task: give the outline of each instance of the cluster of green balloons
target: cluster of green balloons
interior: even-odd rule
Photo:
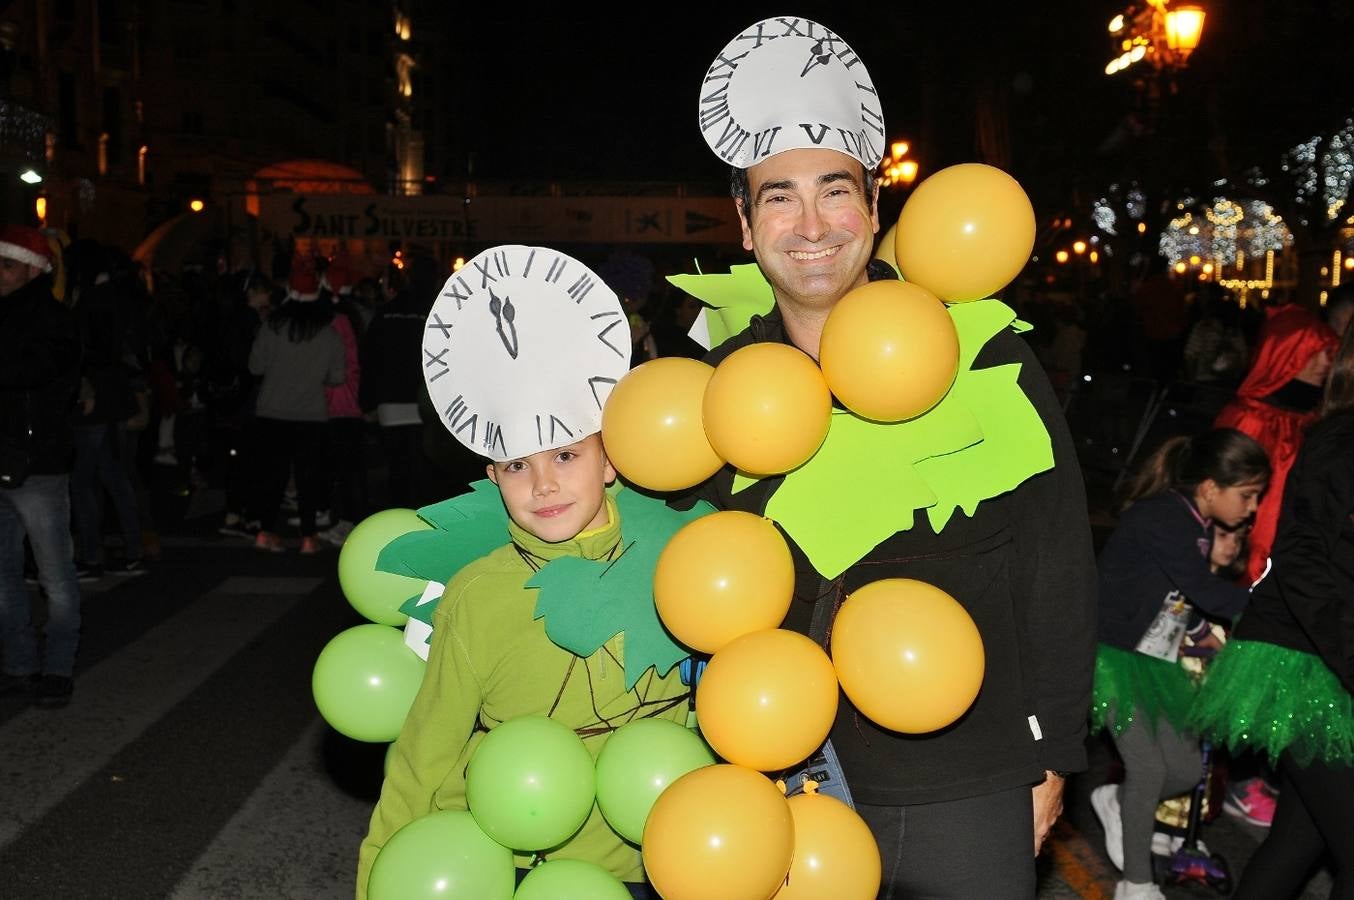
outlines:
[[[409,618],[399,608],[410,597],[421,593],[427,584],[419,579],[377,571],[376,560],[384,546],[399,536],[431,527],[411,509],[395,508],[375,513],[355,526],[340,551],[338,565],[340,587],[347,601],[370,622],[349,628],[332,638],[318,655],[312,674],[312,693],[318,710],[329,725],[349,738],[366,742],[390,742],[398,735],[420,685],[425,668],[423,661],[405,642],[401,628]]]
[[[377,855],[367,889],[372,900],[506,900],[513,897],[529,900],[625,900],[631,896],[623,883],[601,867],[579,860],[553,859],[534,868],[514,893],[514,852],[542,852],[565,843],[585,824],[595,803],[610,826],[624,839],[639,845],[652,807],[668,786],[691,771],[715,764],[714,755],[695,732],[670,720],[642,719],[627,723],[610,736],[595,761],[581,739],[568,727],[545,716],[524,716],[506,721],[487,733],[470,758],[466,782],[468,811],[446,810],[418,818],[396,832]]]

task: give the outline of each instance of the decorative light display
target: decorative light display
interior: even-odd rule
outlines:
[[[1101,197],[1094,202],[1092,212],[1092,218],[1097,228],[1112,236],[1118,236],[1115,227],[1117,216],[1108,199]]]
[[[1268,204],[1258,200],[1236,201],[1219,196],[1200,214],[1187,208],[1169,223],[1159,240],[1159,251],[1173,266],[1183,261],[1192,266],[1195,258],[1210,261],[1218,274],[1244,269],[1246,260],[1268,258],[1266,281],[1272,276],[1272,254],[1292,244],[1292,236],[1285,222]]]
[[[1322,210],[1324,224],[1338,219],[1348,199],[1351,186],[1354,182],[1354,129],[1354,119],[1346,119],[1344,126],[1328,136],[1317,135],[1293,147],[1283,155],[1281,165],[1283,171],[1291,173],[1296,200],[1300,208],[1310,209],[1315,207]],[[1310,224],[1304,216],[1302,224]]]

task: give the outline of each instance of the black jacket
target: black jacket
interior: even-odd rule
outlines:
[[[1198,610],[1229,623],[1248,603],[1248,589],[1227,581],[1211,572],[1209,559],[1212,531],[1188,499],[1174,491],[1165,491],[1137,501],[1124,512],[1101,553],[1098,563],[1099,599],[1099,641],[1132,652],[1156,616],[1169,592],[1178,591]]]
[[[1252,591],[1250,603],[1233,632],[1234,638],[1263,641],[1318,656],[1335,672],[1347,690],[1354,692],[1354,409],[1335,414],[1311,426],[1287,478],[1271,558],[1271,569]]]
[[[73,462],[73,416],[82,363],[81,345],[77,325],[70,311],[53,297],[50,277],[42,275],[5,297],[0,297],[0,440],[9,448],[22,448],[29,461],[29,474],[42,475],[70,473]]]
[[[421,359],[424,333],[428,312],[427,307],[406,294],[402,294],[374,316],[362,341],[359,352],[362,377],[359,387],[359,403],[362,409],[369,412],[386,403],[417,403],[424,390],[424,377]]]
[[[822,578],[787,534],[797,571],[795,597],[783,627],[807,635],[816,599],[826,596],[831,603],[875,580],[897,577],[919,579],[943,589],[966,607],[982,634],[986,658],[984,682],[974,706],[955,724],[931,735],[905,736],[876,726],[842,697],[831,736],[855,799],[865,804],[900,805],[958,799],[1042,782],[1045,770],[1076,771],[1086,768],[1084,744],[1094,662],[1094,562],[1083,480],[1066,423],[1045,374],[1023,339],[1005,330],[980,351],[975,368],[1020,363],[1019,384],[1041,416],[1052,439],[1056,468],[1031,478],[1011,492],[982,502],[971,518],[958,511],[938,536],[921,514],[912,529],[894,534],[834,581]],[[762,514],[781,477],[767,478],[734,495],[730,466],[695,491],[721,509],[737,509]],[[789,342],[777,309],[764,317],[754,317],[748,329],[706,355],[714,365],[736,349],[756,342]],[[849,516],[850,510],[823,509],[823,516]]]

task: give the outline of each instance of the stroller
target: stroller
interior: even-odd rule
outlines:
[[[1212,746],[1206,738],[1201,740],[1201,775],[1190,796],[1188,813],[1182,844],[1169,856],[1153,856],[1155,880],[1164,885],[1193,883],[1206,885],[1225,895],[1230,894],[1233,884],[1229,864],[1221,855],[1200,849],[1199,831],[1212,771]],[[1181,654],[1205,658],[1213,655],[1213,651],[1191,646],[1182,648]]]

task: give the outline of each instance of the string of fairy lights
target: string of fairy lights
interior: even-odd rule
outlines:
[[[1257,165],[1246,171],[1238,185],[1223,180],[1215,183],[1210,199],[1188,196],[1176,198],[1174,212],[1156,241],[1156,248],[1178,275],[1213,281],[1244,296],[1251,290],[1266,296],[1276,284],[1276,272],[1287,278],[1295,272],[1291,251],[1296,243],[1292,227],[1269,202],[1252,197],[1226,195],[1271,191],[1271,181]],[[1280,165],[1293,200],[1292,214],[1307,236],[1311,225],[1333,234],[1332,261],[1320,271],[1324,286],[1338,286],[1342,276],[1354,274],[1354,211],[1348,202],[1354,185],[1354,117],[1349,117],[1338,130],[1301,141],[1280,156]],[[1091,219],[1095,229],[1110,239],[1136,230],[1139,235],[1146,234],[1146,199],[1135,185],[1126,190],[1116,184],[1092,203]]]

